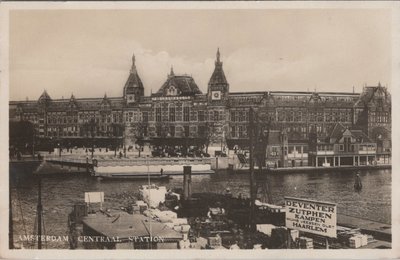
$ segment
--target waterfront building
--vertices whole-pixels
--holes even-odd
[[[308,158],[309,165],[317,167],[322,166],[326,167],[335,166],[349,166],[372,165],[376,163],[377,159],[377,144],[370,139],[362,130],[353,130],[346,127],[342,123],[337,123],[328,137],[323,140],[319,139],[316,134],[310,134],[310,138]]]
[[[37,139],[44,140],[64,146],[114,146],[118,147],[141,146],[148,144],[155,146],[165,145],[180,146],[202,146],[210,153],[232,149],[244,149],[248,143],[249,108],[259,111],[270,121],[270,129],[287,135],[287,146],[284,151],[286,161],[303,161],[307,156],[310,135],[315,134],[319,140],[326,140],[338,124],[349,129],[362,131],[371,142],[377,144],[376,151],[379,156],[390,156],[391,148],[391,98],[386,86],[364,86],[362,93],[346,92],[284,91],[230,92],[228,80],[224,72],[219,49],[216,55],[215,66],[207,87],[207,93],[203,93],[192,76],[175,74],[172,67],[166,80],[158,90],[149,96],[144,96],[144,86],[141,80],[136,64],[135,56],[132,57],[132,64],[128,78],[122,89],[122,97],[77,98],[73,95],[68,99],[53,99],[45,90],[37,101],[10,101],[9,106],[10,121],[29,121],[33,123]],[[282,146],[278,149],[272,142],[266,156],[274,157],[274,148],[282,152]]]

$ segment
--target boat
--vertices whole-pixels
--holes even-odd
[[[155,220],[138,212],[129,212],[118,209],[101,209],[88,211],[87,204],[82,205],[77,205],[69,217],[70,234],[70,248],[73,249],[81,248],[86,249],[179,249],[179,243],[183,238],[182,233],[175,230],[166,224]]]
[[[110,161],[105,160],[98,162],[93,168],[93,175],[97,177],[112,178],[146,178],[148,177],[156,179],[168,179],[164,176],[175,175],[183,175],[183,166],[191,166],[192,170],[192,174],[211,174],[215,172],[211,168],[211,160],[208,158],[136,158],[132,160]]]
[[[150,179],[163,180],[167,180],[171,178],[172,177],[168,175],[154,174],[148,174],[128,173],[110,173],[112,174],[104,175],[97,175],[97,177],[104,179],[135,179],[142,180],[150,178]]]

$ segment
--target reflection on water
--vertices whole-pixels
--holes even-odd
[[[353,190],[355,172],[332,172],[288,174],[275,174],[268,176],[270,192],[274,203],[279,204],[283,203],[284,196],[298,197],[337,203],[339,213],[365,218],[381,222],[391,223],[391,170],[366,170],[360,172],[363,186],[362,191],[358,193]],[[91,191],[104,191],[106,207],[114,207],[125,206],[133,202],[134,195],[137,194],[140,185],[147,184],[146,180],[107,180],[99,181],[91,176],[69,176],[47,177],[42,180],[42,201],[44,212],[46,234],[53,235],[66,235],[68,231],[67,224],[67,217],[74,204],[84,200],[84,192]],[[34,226],[36,213],[37,197],[37,180],[33,177],[17,178],[11,183],[12,187],[14,235],[16,242],[19,235],[29,234],[35,234]],[[248,175],[244,174],[230,175],[225,172],[212,175],[192,175],[192,189],[194,193],[203,192],[223,193],[226,187],[230,188],[231,192],[235,195],[241,194],[249,197],[249,186]],[[167,186],[167,188],[182,188],[183,176],[175,176],[168,181],[152,181],[152,183]],[[68,248],[68,242],[50,242],[47,248]]]

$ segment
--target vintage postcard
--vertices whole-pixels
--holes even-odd
[[[1,258],[213,258],[390,258],[399,258],[399,177],[398,131],[399,65],[400,4],[394,2],[145,2],[43,2],[1,3],[1,148],[2,153],[1,212]]]

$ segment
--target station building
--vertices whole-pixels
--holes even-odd
[[[253,108],[256,112],[260,110],[269,117],[271,135],[266,158],[280,158],[287,161],[302,160],[308,156],[310,142],[326,142],[339,123],[344,135],[363,135],[363,140],[376,144],[377,157],[381,154],[389,155],[391,151],[391,97],[386,87],[379,83],[375,86],[364,86],[361,93],[348,92],[284,91],[231,92],[227,77],[224,72],[219,49],[216,54],[215,67],[209,79],[206,93],[202,93],[192,76],[176,74],[172,68],[165,82],[157,91],[149,96],[144,96],[144,88],[136,64],[135,56],[132,57],[132,64],[128,78],[119,97],[77,98],[73,95],[68,99],[53,99],[45,90],[37,101],[9,101],[9,121],[28,121],[33,122],[38,139],[48,140],[70,146],[86,146],[94,142],[97,146],[116,145],[120,147],[140,144],[161,145],[194,145],[206,147],[209,153],[216,151],[247,149],[248,141],[249,109]],[[350,138],[351,143],[358,138]]]

